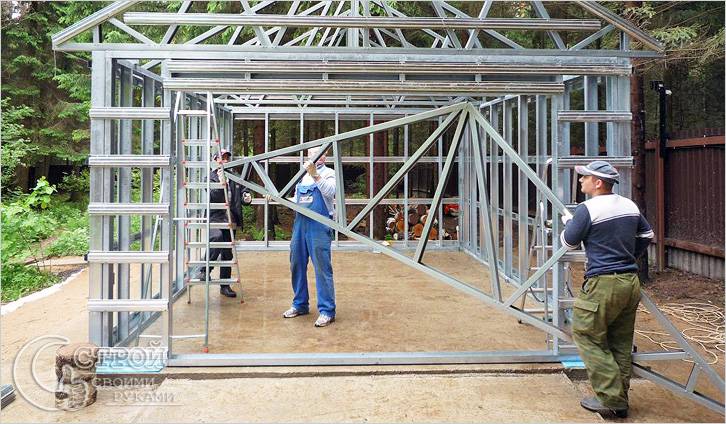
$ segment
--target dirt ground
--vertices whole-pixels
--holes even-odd
[[[537,367],[529,364],[520,366],[356,367],[340,375],[341,367],[328,367],[303,373],[289,367],[234,369],[247,377],[231,374],[232,378],[184,378],[177,376],[147,387],[100,388],[96,404],[77,412],[51,412],[38,409],[20,395],[10,406],[0,411],[2,422],[229,422],[241,421],[350,422],[601,422],[601,418],[580,408],[578,400],[589,392],[588,380],[572,380],[552,365]],[[79,341],[87,339],[88,315],[84,301],[88,294],[88,273],[85,271],[58,291],[1,317],[1,383],[11,382],[13,375],[13,363],[22,347],[29,341],[50,333]],[[635,379],[632,384],[630,417],[619,422],[723,422],[724,417],[645,380]],[[659,304],[696,301],[723,305],[723,283],[671,271],[656,275],[646,287]],[[15,376],[30,398],[52,406],[53,348],[38,354],[37,368],[50,391],[34,386],[27,370],[21,366]],[[685,378],[690,371],[690,364],[682,361],[658,363],[654,368],[676,378]],[[639,314],[638,329],[656,329],[656,323],[646,314]],[[646,340],[636,339],[641,352],[660,348]],[[714,389],[701,380],[698,389],[715,396]],[[714,367],[723,375],[724,359],[722,353]],[[684,280],[692,290],[681,290]],[[673,320],[680,329],[688,324]],[[216,368],[213,372],[228,372],[223,368]]]
[[[722,306],[724,305],[724,280],[714,280],[694,274],[672,269],[667,269],[661,272],[651,270],[650,275],[651,280],[644,285],[645,289],[659,302],[704,302]]]

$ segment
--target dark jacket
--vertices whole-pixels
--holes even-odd
[[[249,193],[249,191],[236,182],[228,180],[228,193],[230,205],[231,218],[234,224],[241,228],[243,226],[241,209],[243,203],[246,205],[251,204],[243,202],[243,197],[244,193]],[[228,222],[225,209],[212,209],[210,213],[211,222]],[[225,199],[223,189],[212,189],[210,195],[210,203],[224,203]],[[212,169],[210,178],[211,182],[219,182],[219,176],[216,169]]]

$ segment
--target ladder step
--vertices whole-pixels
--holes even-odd
[[[183,140],[182,143],[184,146],[193,147],[207,147],[205,146],[213,147],[219,144],[219,140],[197,139],[189,139],[187,140]]]
[[[560,262],[573,262],[582,263],[586,262],[586,258],[585,253],[584,251],[571,251],[566,253],[561,257]]]
[[[191,190],[207,189],[207,182],[187,182],[189,183],[184,183],[184,187]],[[209,188],[214,189],[220,189],[224,188],[225,184],[220,182],[209,182]]]
[[[627,156],[617,157],[611,156],[564,156],[557,159],[558,168],[571,168],[575,166],[584,166],[595,160],[606,160],[615,167],[633,167],[633,156]]]
[[[125,299],[88,299],[87,304],[87,308],[89,312],[115,312],[126,311],[130,312],[153,311],[167,311],[168,307],[168,299],[139,300]]]
[[[561,350],[566,349],[573,349],[573,350],[577,349],[577,346],[573,344],[560,344],[559,347]]]
[[[144,107],[100,107],[98,108],[91,108],[89,114],[90,118],[101,119],[150,119],[163,120],[170,119],[170,108]]]
[[[554,247],[551,245],[544,245],[546,246],[538,245],[534,245],[533,248],[536,249],[541,249],[543,248],[547,250],[550,250]]]
[[[182,161],[182,166],[188,169],[200,169],[198,168],[206,169],[207,167],[212,168],[213,163],[212,162],[198,161]]]
[[[207,210],[207,203],[184,203],[184,207],[189,210]],[[208,208],[218,210],[227,209],[228,205],[225,203],[210,203]]]
[[[558,112],[557,117],[558,121],[571,122],[628,122],[632,120],[632,115],[630,111],[591,111],[569,110],[563,110]]]
[[[212,266],[236,266],[237,262],[233,260],[231,261],[209,261],[209,265]],[[206,266],[206,261],[194,260],[196,261],[189,261],[188,260],[187,265],[196,266]]]
[[[185,110],[181,109],[183,110],[178,110],[177,113],[178,115],[189,116],[207,117],[209,112],[205,110]]]
[[[205,334],[194,334],[190,335],[173,335],[169,336],[170,338],[175,339],[185,339],[200,338],[204,338],[205,336]]]
[[[210,248],[230,248],[234,247],[234,242],[209,242]],[[208,243],[199,241],[201,242],[187,242],[185,246],[192,248],[206,248]]]
[[[560,298],[558,302],[561,307],[568,308],[573,307],[575,299],[576,298]]]
[[[189,234],[185,243],[201,243],[206,244],[206,243],[208,239],[206,236],[201,236],[201,234],[191,234],[190,236]],[[229,231],[233,231],[229,228],[223,228],[220,230],[224,231],[227,230]],[[231,246],[217,246],[219,247],[224,248],[228,248]],[[198,239],[194,236],[198,235],[202,237]],[[198,247],[201,248],[200,246],[188,246],[194,248]],[[228,242],[217,242],[220,243],[230,243]],[[211,246],[214,247],[216,246]]]
[[[192,229],[202,229],[206,228],[207,224],[206,222],[196,222],[192,223],[185,223],[185,226]],[[209,223],[210,229],[231,229],[231,225],[228,223]]]
[[[235,284],[239,282],[239,280],[234,278],[227,279],[210,279],[209,284],[212,285]],[[202,285],[206,284],[206,280],[194,279],[187,279],[186,282],[191,285]]]
[[[169,215],[169,203],[100,203],[94,202],[89,204],[87,212],[91,215]]]
[[[538,287],[533,287],[528,290],[530,290],[536,293],[540,293],[545,291],[545,290],[544,288]],[[546,290],[549,293],[550,293],[554,290],[550,287],[549,286]]]
[[[205,143],[213,145],[213,144],[217,144],[221,141],[219,139],[207,138],[183,138],[182,141],[184,143],[188,142],[201,143]]]
[[[88,161],[88,166],[109,167],[168,167],[170,164],[170,156],[166,155],[104,155],[102,156],[89,156]]]
[[[145,252],[129,251],[89,251],[87,255],[87,261],[90,263],[168,263],[169,255],[168,251],[149,251]]]

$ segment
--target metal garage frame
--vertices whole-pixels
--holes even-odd
[[[446,1],[419,2],[423,16],[407,16],[407,2],[398,2],[395,7],[382,0],[308,1],[241,1],[239,13],[208,12],[199,2],[183,1],[175,14],[140,1],[117,1],[53,36],[54,50],[92,52],[91,166],[89,340],[111,350],[132,343],[154,319],[162,322],[163,334],[156,336],[169,366],[412,364],[508,362],[555,362],[574,356],[567,319],[573,298],[567,294],[567,264],[583,260],[583,253],[567,253],[559,244],[559,215],[575,202],[571,167],[603,155],[623,169],[622,195],[630,195],[630,128],[629,79],[631,58],[661,56],[663,49],[659,42],[596,2],[580,1],[582,19],[550,18],[545,2],[531,1],[531,17],[504,17],[501,5],[489,0],[459,8]],[[265,119],[266,129],[274,119],[325,120],[335,121],[336,134],[342,119],[367,119],[368,127],[323,138],[233,161],[226,168],[226,176],[302,214],[310,213],[283,198],[303,172],[279,190],[266,175],[270,161],[295,163],[305,148],[322,145],[331,148],[342,194],[342,163],[356,161],[341,155],[338,147],[348,139],[367,135],[372,146],[373,132],[401,126],[405,133],[404,156],[391,158],[369,155],[366,162],[393,161],[405,169],[424,159],[435,163],[440,178],[458,167],[458,199],[462,213],[457,243],[435,240],[431,247],[461,249],[489,266],[488,291],[465,284],[421,263],[428,242],[405,240],[389,248],[353,231],[355,224],[386,198],[384,193],[371,193],[363,213],[350,223],[342,212],[336,221],[311,215],[355,242],[337,243],[338,248],[373,248],[544,331],[544,350],[528,352],[388,352],[332,354],[174,354],[172,340],[189,336],[175,333],[171,325],[174,299],[185,290],[180,217],[184,206],[177,154],[182,136],[212,141],[215,132],[223,146],[231,146],[235,119]],[[634,372],[722,413],[724,405],[694,390],[702,373],[723,393],[724,382],[644,294],[643,304],[680,345],[681,351],[634,353]],[[432,119],[440,125],[426,142],[439,147],[436,158],[409,151],[407,125]],[[644,362],[687,359],[694,361],[693,372],[683,385],[646,367]],[[584,124],[584,155],[571,156],[571,126]],[[543,32],[542,45],[527,48],[516,41],[516,31]],[[141,168],[142,203],[130,202],[131,169]],[[130,264],[141,263],[141,298],[131,299]],[[141,216],[141,250],[131,250],[134,216]],[[445,178],[441,178],[432,199],[423,200],[435,210],[443,198]],[[444,155],[441,135],[453,127],[452,148]],[[537,213],[519,213],[529,209],[529,186],[535,186]],[[105,32],[116,31],[128,42],[104,43]],[[216,132],[201,123],[202,113],[213,114]],[[501,282],[513,286],[515,294],[502,297]],[[266,241],[250,249],[286,248]],[[396,249],[415,248],[414,260]],[[524,298],[540,305],[534,310],[525,308]],[[265,183],[262,187],[251,181],[252,171]],[[337,206],[343,211],[348,201],[339,195]],[[156,173],[161,182],[156,190],[152,181]],[[409,197],[407,189],[404,204],[419,201]],[[571,108],[582,96],[582,109]],[[179,115],[181,108],[199,112]],[[605,125],[603,139],[597,125]]]

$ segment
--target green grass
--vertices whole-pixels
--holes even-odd
[[[2,264],[2,289],[0,297],[3,302],[8,302],[16,300],[23,296],[53,285],[60,281],[60,276],[42,270],[32,265],[12,264]]]
[[[88,228],[89,222],[87,210],[88,172],[84,172],[75,176],[65,178],[59,186],[67,193],[58,193],[55,187],[42,178],[30,193],[6,196],[0,206],[0,224],[2,228],[0,271],[1,297],[3,302],[7,302],[54,284],[60,281],[60,277],[35,265],[24,265],[29,260],[37,261],[47,257],[80,256],[89,250]],[[141,198],[141,174],[139,170],[133,170],[131,177],[132,183],[131,196],[132,202],[139,202]],[[130,220],[130,233],[135,234],[141,231],[141,217],[133,216]],[[153,182],[154,188],[154,203],[159,199],[159,173],[155,173]],[[141,242],[137,240],[131,243],[130,250],[137,250],[141,249]],[[71,201],[71,193],[82,193],[80,197],[86,199],[79,201]],[[161,245],[157,236],[156,249]]]
[[[29,260],[36,261],[49,256],[81,255],[88,251],[88,216],[86,212],[87,201],[73,202],[69,200],[70,196],[56,194],[54,188],[41,179],[35,190],[29,194],[5,198],[0,208],[0,225],[2,226],[0,283],[2,284],[1,298],[4,303],[54,284],[60,281],[61,277],[35,265],[24,265]],[[42,243],[50,238],[52,242]]]

